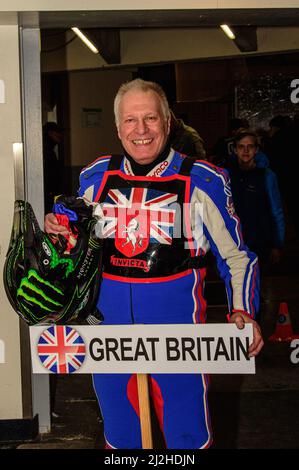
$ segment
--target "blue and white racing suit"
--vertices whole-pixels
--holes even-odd
[[[254,318],[259,302],[259,276],[256,256],[247,249],[243,242],[238,219],[234,212],[227,172],[204,161],[192,161],[171,149],[166,159],[155,166],[146,177],[134,176],[129,160],[125,157],[103,156],[81,171],[79,196],[101,203],[102,217],[100,236],[105,239],[103,277],[97,306],[104,316],[103,324],[185,324],[205,322],[206,304],[203,294],[205,271],[203,260],[205,254],[210,248],[217,259],[217,266],[226,286],[229,311],[237,310],[246,312]],[[194,449],[208,447],[212,441],[207,397],[208,387],[208,377],[201,374],[153,374],[150,378],[150,389],[158,420],[168,448]],[[141,437],[136,382],[136,376],[123,374],[94,374],[94,385],[103,417],[105,437],[108,446],[114,448],[141,448]]]

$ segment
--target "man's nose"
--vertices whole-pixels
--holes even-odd
[[[147,132],[148,128],[145,120],[143,119],[139,119],[137,122],[137,131],[142,134],[146,132]]]

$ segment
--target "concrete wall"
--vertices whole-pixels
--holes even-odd
[[[72,166],[83,166],[89,163],[99,156],[108,153],[119,153],[121,149],[115,129],[112,103],[117,90],[122,83],[131,79],[132,75],[129,71],[101,71],[77,72],[69,74],[70,110],[70,134],[71,144]],[[83,112],[83,108],[91,110],[95,108],[101,110],[95,113],[95,118],[99,117],[99,123],[94,127],[87,127],[88,111]]]
[[[61,0],[26,0],[26,2],[23,0],[2,0],[0,5],[1,11],[47,11],[90,10],[151,10],[168,9],[172,10],[179,9],[196,9],[255,8],[286,8],[299,7],[299,0],[248,0],[244,1],[238,0],[145,0],[142,3],[137,0],[111,0],[108,2],[105,0],[69,0],[66,2],[61,2]]]
[[[16,25],[9,26],[0,26],[0,79],[4,80],[5,86],[5,103],[0,105],[0,186],[1,190],[0,207],[0,218],[1,222],[0,235],[0,273],[2,273],[3,265],[10,237],[15,195],[14,180],[13,142],[21,142],[21,121],[20,98],[19,67],[18,30]],[[22,418],[22,405],[21,382],[19,323],[19,319],[9,304],[5,294],[1,275],[0,282],[0,338],[5,342],[5,364],[0,364],[0,419],[15,419]]]

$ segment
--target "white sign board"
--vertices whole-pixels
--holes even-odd
[[[254,358],[248,358],[247,351],[249,345],[252,341],[252,325],[246,325],[244,329],[240,331],[234,324],[209,324],[185,325],[134,325],[90,326],[30,326],[32,364],[34,373],[179,373],[219,373],[223,374],[246,373],[255,373],[255,363]]]

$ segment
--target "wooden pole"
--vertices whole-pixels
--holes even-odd
[[[152,449],[153,447],[151,421],[150,403],[149,398],[148,378],[147,374],[137,374],[137,378],[138,396],[139,404],[140,418],[142,441],[142,449]]]

